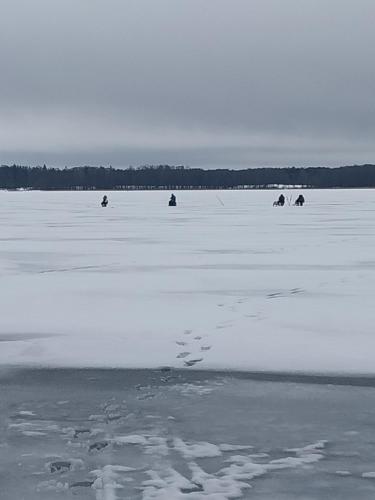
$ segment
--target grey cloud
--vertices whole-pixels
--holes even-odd
[[[45,163],[59,165],[84,163],[121,165],[165,162],[204,166],[302,165],[374,162],[375,104],[374,96],[375,70],[373,63],[375,36],[373,25],[375,3],[371,0],[169,0],[2,0],[0,24],[0,162]]]

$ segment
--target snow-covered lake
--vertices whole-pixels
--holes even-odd
[[[0,364],[99,367],[177,367],[319,373],[375,374],[374,292],[375,285],[375,190],[305,190],[306,205],[302,208],[292,206],[272,207],[279,193],[275,191],[177,191],[177,207],[167,207],[169,192],[109,192],[109,207],[100,208],[102,192],[0,192],[0,266],[1,288],[0,315]],[[287,196],[297,197],[297,191],[287,191]]]

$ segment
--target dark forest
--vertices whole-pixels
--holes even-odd
[[[285,168],[253,168],[237,170],[233,169],[205,169],[163,165],[121,169],[109,167],[81,167],[63,168],[31,167],[15,165],[9,166],[4,165],[0,167],[0,189],[74,190],[94,190],[98,189],[113,190],[184,189],[271,189],[286,186],[290,187],[323,188],[356,188],[375,187],[375,165],[367,164],[334,168],[320,167],[299,168],[295,167]]]

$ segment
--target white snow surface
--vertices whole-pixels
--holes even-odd
[[[1,283],[0,318],[0,363],[21,365],[147,368],[165,366],[210,369],[256,370],[316,373],[374,373],[375,336],[374,332],[375,248],[375,190],[302,190],[307,202],[304,207],[272,207],[280,191],[177,191],[178,207],[168,207],[169,192],[0,192],[0,271]],[[109,206],[103,210],[99,203],[104,193],[109,195]],[[295,199],[300,191],[284,191]]]

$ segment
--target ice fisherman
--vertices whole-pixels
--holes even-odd
[[[102,203],[101,201],[101,206],[104,207],[106,207],[108,204],[108,199],[106,195],[103,198]]]
[[[304,196],[301,193],[296,200],[295,203],[296,206],[303,206],[303,205],[305,202]]]
[[[278,200],[273,203],[273,206],[284,206],[285,202],[285,198],[283,194],[281,194],[278,199]]]
[[[176,206],[176,198],[174,194],[172,192],[169,202],[169,206]]]

